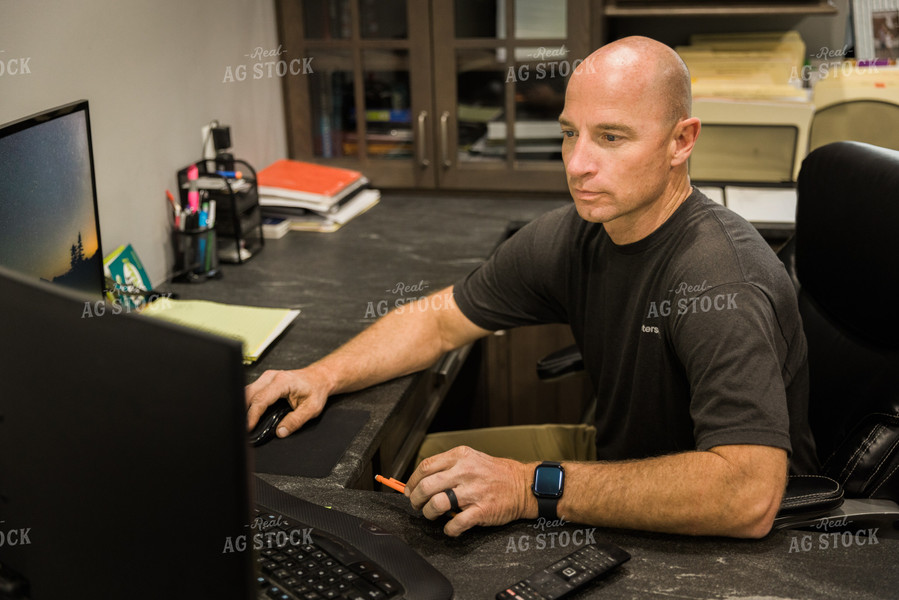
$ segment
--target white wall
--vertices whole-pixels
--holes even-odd
[[[276,76],[224,83],[226,68],[244,64],[251,71],[256,60],[249,57],[258,46],[268,51],[278,47],[273,0],[0,0],[0,62],[24,58],[28,72],[10,75],[7,68],[0,78],[0,124],[79,99],[89,99],[103,249],[107,254],[120,245],[131,243],[139,254],[154,285],[159,285],[171,274],[172,260],[165,189],[175,190],[175,171],[201,157],[201,128],[214,118],[230,126],[235,156],[259,168],[287,155],[280,79]]]

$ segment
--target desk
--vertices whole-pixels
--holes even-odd
[[[268,369],[295,369],[321,358],[375,321],[378,313],[402,300],[420,297],[454,283],[485,259],[502,238],[510,221],[528,221],[571,200],[519,200],[484,197],[456,198],[425,198],[407,194],[387,194],[380,204],[332,234],[291,232],[282,239],[268,240],[259,255],[242,265],[222,265],[223,278],[198,284],[174,284],[170,287],[184,299],[202,299],[237,304],[297,308],[302,311],[291,327],[246,374],[249,383]],[[438,375],[438,367],[357,392],[332,398],[329,404],[371,411],[371,418],[326,480],[340,486],[372,489],[374,471],[393,476],[394,462],[405,462],[403,443],[409,435],[409,419],[443,397],[461,360],[448,366],[450,377]],[[413,434],[422,436],[429,423],[416,422]],[[421,289],[396,292],[398,284]]]
[[[819,549],[820,532],[780,531],[760,540],[691,537],[597,528],[593,534],[596,540],[616,543],[630,553],[633,558],[611,575],[571,599],[600,598],[644,600],[648,598],[737,600],[832,599],[847,600],[895,600],[899,595],[899,539],[880,539],[878,544],[833,548]],[[367,492],[267,477],[267,481],[295,495],[368,519],[399,535],[449,578],[455,588],[455,600],[477,600],[493,598],[496,592],[573,551],[576,546],[550,548],[550,534],[588,529],[581,525],[569,524],[542,532],[534,528],[534,522],[520,521],[500,527],[474,529],[455,539],[444,536],[441,522],[431,522],[412,510],[405,498],[396,493]],[[806,551],[801,550],[802,535],[812,536],[812,548]],[[537,535],[543,533],[546,547],[538,548]]]
[[[419,296],[452,283],[489,254],[511,220],[528,220],[564,202],[558,201],[434,198],[386,194],[381,204],[334,234],[291,234],[279,240],[268,240],[261,254],[242,266],[225,267],[223,280],[173,287],[183,297],[268,306],[294,307],[303,310],[294,325],[247,374],[248,382],[267,369],[295,368],[320,358],[374,321],[366,316],[368,302],[393,301],[398,295],[389,293],[398,283],[427,285]],[[896,598],[899,588],[899,540],[880,538],[877,545],[819,548],[819,532],[776,532],[760,542],[597,529],[594,538],[615,543],[631,552],[633,559],[608,579],[576,597],[641,598]],[[432,523],[413,511],[400,494],[346,489],[363,483],[398,415],[408,408],[411,394],[427,373],[404,377],[369,389],[335,398],[332,402],[371,411],[371,418],[328,477],[321,479],[262,476],[288,493],[374,521],[403,538],[451,580],[459,600],[489,598],[497,591],[575,549],[557,546],[538,548],[537,531],[529,521],[493,528],[480,528],[457,539],[446,538],[439,523]],[[801,550],[802,535],[812,535],[814,544],[808,551]],[[545,532],[585,530],[584,526],[570,524]]]

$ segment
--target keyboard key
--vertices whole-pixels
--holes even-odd
[[[367,561],[363,561],[350,566],[357,573],[361,574],[375,569],[375,566],[371,563]]]
[[[366,581],[359,579],[354,584],[359,591],[363,593],[365,598],[369,600],[382,600],[387,596],[376,587]]]
[[[264,573],[271,574],[276,570],[279,569],[278,563],[271,561],[267,561],[261,564],[261,568]]]
[[[363,578],[368,581],[374,583],[381,581],[384,577],[379,571],[375,570],[373,571],[366,572],[362,574]]]
[[[284,590],[276,586],[273,586],[266,590],[266,594],[270,597],[277,600],[291,600],[288,594],[286,594]]]

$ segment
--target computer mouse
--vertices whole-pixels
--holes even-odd
[[[268,407],[260,418],[255,427],[249,432],[249,440],[251,445],[257,447],[263,445],[276,437],[277,426],[284,417],[293,410],[290,404],[285,398],[281,398],[273,404]]]

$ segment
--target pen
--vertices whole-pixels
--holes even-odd
[[[405,485],[404,483],[393,478],[386,478],[381,475],[375,475],[375,480],[397,491],[397,492],[404,493],[405,489]]]
[[[379,474],[375,476],[375,480],[380,483],[395,490],[396,492],[404,493],[406,485],[402,482],[393,478],[386,478]],[[453,511],[448,511],[447,515],[448,513],[452,518],[458,514]]]
[[[242,171],[216,171],[217,174],[227,178],[240,179],[242,178]]]
[[[181,224],[181,209],[180,205],[176,202],[174,197],[170,190],[166,190],[166,195],[168,200],[172,206],[173,210],[174,219],[174,223],[175,229],[182,229]]]

